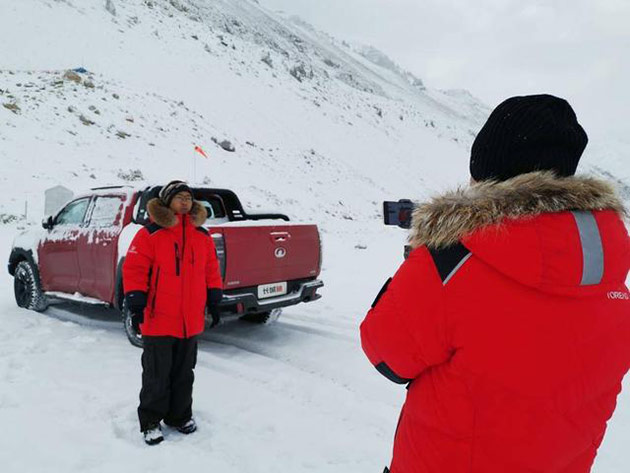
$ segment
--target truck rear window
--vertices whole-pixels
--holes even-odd
[[[194,189],[195,193],[195,199],[207,209],[209,219],[223,219],[227,218],[224,202],[220,196],[215,194]],[[137,207],[135,222],[141,225],[145,225],[149,222],[149,218],[146,207],[149,200],[158,196],[159,188],[153,188],[144,191],[140,197]]]
[[[219,219],[225,218],[226,216],[225,210],[222,202],[219,197],[211,197],[207,198],[203,198],[197,199],[206,209],[208,213],[208,218]]]

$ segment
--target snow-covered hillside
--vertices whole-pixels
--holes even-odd
[[[248,1],[141,1],[111,2],[114,8],[106,9],[103,1],[90,0],[58,2],[31,0],[2,5],[3,17],[12,19],[0,34],[3,43],[11,46],[3,51],[0,78],[1,159],[3,163],[2,185],[20,184],[9,200],[0,198],[0,213],[18,215],[23,213],[22,191],[29,191],[33,214],[39,216],[41,190],[60,182],[73,189],[124,182],[128,178],[158,182],[177,176],[193,179],[193,159],[197,160],[196,182],[235,188],[252,207],[271,206],[308,218],[373,219],[379,213],[382,198],[423,194],[426,189],[466,178],[466,150],[487,109],[468,95],[427,90],[382,55],[345,44],[317,32],[299,20],[279,18]],[[90,71],[74,81],[63,77],[66,69],[81,67]],[[192,152],[197,143],[211,153],[208,162]],[[237,150],[230,154],[211,139],[231,141]],[[435,163],[444,163],[436,173]]]
[[[380,471],[389,460],[391,440],[404,390],[380,378],[359,351],[357,326],[382,283],[401,263],[405,232],[382,226],[382,201],[406,197],[420,199],[437,190],[467,182],[469,146],[490,109],[464,90],[436,91],[375,48],[350,44],[318,31],[300,19],[284,17],[264,9],[253,0],[0,0],[0,187],[0,255],[8,255],[11,239],[18,230],[43,218],[43,190],[61,184],[77,192],[98,185],[158,183],[177,178],[235,190],[250,210],[279,210],[295,219],[318,222],[324,238],[323,300],[289,310],[276,326],[252,328],[236,322],[208,334],[202,345],[195,402],[201,431],[189,440],[170,435],[162,450],[147,452],[138,434],[134,412],[140,378],[139,352],[128,345],[114,313],[57,307],[39,315],[15,308],[9,275],[0,275],[0,397],[0,418],[7,427],[0,432],[0,471],[166,471],[187,466],[225,472],[349,472]],[[630,169],[623,159],[630,143],[590,143],[581,169],[615,179],[630,202]],[[630,460],[625,444],[630,437],[630,393],[626,390],[597,464],[596,473],[621,473]],[[30,454],[40,431],[51,440],[36,454]],[[207,161],[192,150],[198,144],[210,154]]]

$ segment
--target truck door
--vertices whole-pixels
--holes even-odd
[[[54,219],[53,226],[42,240],[38,248],[39,267],[42,285],[45,291],[55,291],[72,294],[78,290],[80,275],[77,252],[79,240],[85,237],[85,217],[90,201],[90,196],[72,201],[61,210]]]
[[[105,302],[112,302],[114,297],[117,260],[117,248],[118,238],[122,230],[123,214],[127,195],[100,195],[95,197],[87,218],[86,238],[80,239],[78,243],[78,260],[81,276],[79,283],[79,292],[84,295],[92,297]]]

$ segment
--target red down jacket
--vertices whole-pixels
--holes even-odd
[[[546,173],[530,173],[502,183],[484,183],[437,198],[415,210],[411,239],[414,249],[365,317],[361,327],[362,346],[370,361],[387,377],[399,383],[410,383],[394,442],[391,473],[517,473],[526,472],[589,473],[620,391],[622,379],[630,367],[630,296],[625,284],[630,264],[630,241],[621,217],[622,205],[606,182],[580,177],[556,178]]]
[[[149,214],[153,222],[139,231],[133,239],[123,265],[123,284],[125,294],[136,291],[147,292],[147,303],[144,313],[144,322],[140,327],[143,335],[154,336],[171,336],[181,338],[191,337],[203,332],[205,324],[205,307],[208,288],[222,288],[222,282],[213,239],[201,225],[206,220],[207,214],[204,207],[195,201],[189,215],[176,215],[156,199],[152,199],[148,205]]]

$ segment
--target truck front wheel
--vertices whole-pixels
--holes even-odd
[[[20,307],[40,312],[45,310],[48,306],[47,299],[42,290],[37,269],[31,262],[24,260],[17,264],[14,275],[14,293],[17,305]]]

